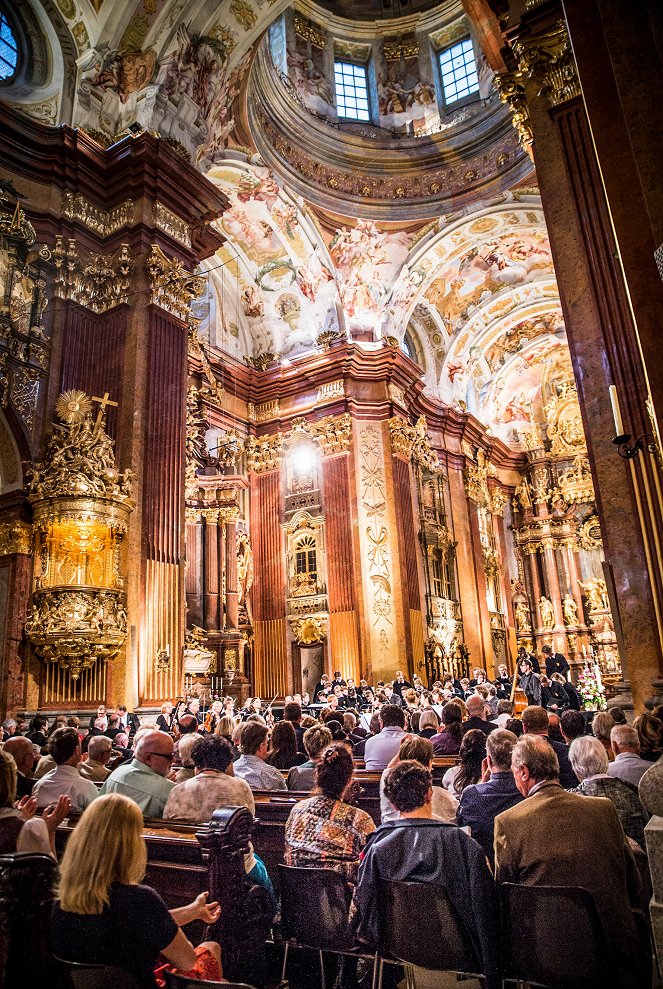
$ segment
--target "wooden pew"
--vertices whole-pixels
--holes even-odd
[[[265,889],[249,880],[244,869],[244,856],[254,825],[254,819],[246,808],[231,807],[216,811],[210,824],[197,826],[175,821],[146,820],[143,835],[147,847],[148,859],[145,882],[157,890],[171,909],[188,903],[204,890],[209,890],[210,900],[218,900],[221,905],[221,915],[218,923],[203,932],[206,939],[218,940],[223,950],[224,975],[229,978],[255,985],[263,984],[266,977],[265,943],[268,939],[272,920],[269,898]],[[56,835],[56,845],[60,855],[80,819],[72,815],[61,824]],[[186,933],[196,943],[203,939],[202,925],[190,925]]]

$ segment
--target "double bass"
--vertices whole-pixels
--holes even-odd
[[[517,666],[516,664],[510,696],[510,700],[513,705],[513,716],[518,718],[528,705],[527,697],[525,693],[518,685],[518,679],[519,675]]]

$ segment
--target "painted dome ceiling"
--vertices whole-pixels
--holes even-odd
[[[395,338],[419,366],[428,394],[475,415],[487,428],[513,446],[526,447],[528,434],[542,424],[551,383],[569,377],[570,361],[545,224],[536,190],[525,188],[533,176],[530,160],[518,147],[507,115],[493,94],[491,73],[480,68],[481,96],[445,114],[429,97],[437,82],[411,72],[412,45],[417,46],[417,64],[430,65],[430,52],[472,30],[457,2],[416,7],[403,24],[387,18],[373,21],[370,43],[377,120],[369,125],[333,123],[316,100],[329,95],[325,82],[340,44],[367,45],[366,23],[352,23],[305,0],[296,8],[283,0],[154,0],[57,0],[58,14],[50,3],[28,0],[20,9],[34,35],[40,32],[50,71],[30,91],[6,85],[2,95],[45,123],[70,122],[108,146],[137,124],[156,133],[190,159],[227,194],[232,206],[219,222],[227,243],[202,265],[208,288],[197,305],[202,340],[211,347],[262,367],[274,361],[295,361],[335,337],[378,348],[386,337]],[[311,172],[296,167],[297,148],[311,155]],[[353,182],[363,169],[365,188],[343,185],[342,172]],[[302,37],[322,24],[324,39]],[[405,194],[389,185],[400,172]],[[267,124],[280,128],[272,141]]]

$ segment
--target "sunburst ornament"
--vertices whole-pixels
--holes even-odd
[[[78,390],[69,390],[62,393],[57,400],[55,410],[60,420],[68,424],[74,424],[82,421],[92,412],[92,404],[90,399],[85,392]]]

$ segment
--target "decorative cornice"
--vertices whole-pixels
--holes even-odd
[[[134,265],[128,244],[122,244],[118,253],[114,255],[95,255],[81,256],[74,239],[67,240],[66,245],[62,237],[58,235],[52,253],[52,260],[55,267],[54,290],[56,297],[71,300],[98,314],[128,302],[129,292]]]
[[[151,294],[151,302],[174,315],[187,324],[191,319],[190,307],[192,300],[202,292],[206,279],[188,272],[179,260],[167,257],[158,245],[153,245],[150,254],[146,260],[146,269],[150,278]]]
[[[383,44],[383,54],[386,61],[397,61],[401,59],[414,58],[419,54],[419,44],[414,38],[408,41],[392,40],[385,40]]]
[[[280,417],[280,404],[278,399],[272,401],[263,403],[256,405],[250,402],[247,407],[249,420],[256,423],[264,422]]]
[[[96,206],[80,194],[76,194],[66,190],[63,194],[61,208],[63,216],[69,219],[78,221],[101,237],[108,237],[124,227],[130,226],[134,220],[134,202],[130,199],[110,210],[104,210]]]
[[[317,391],[316,402],[318,404],[331,400],[335,398],[343,397],[345,393],[344,380],[339,379],[334,381],[325,383],[319,386]]]
[[[304,19],[299,13],[295,12],[294,19],[294,27],[295,33],[305,41],[309,41],[316,47],[320,49],[324,49],[326,45],[326,38],[323,31]]]
[[[540,84],[539,94],[547,100],[549,108],[554,108],[581,96],[581,91],[574,57],[564,20],[560,20],[550,31],[530,37],[522,37],[513,43],[513,50],[518,60],[520,69]]]
[[[154,204],[153,214],[156,227],[187,248],[191,249],[191,242],[190,227],[186,222],[160,202]]]

